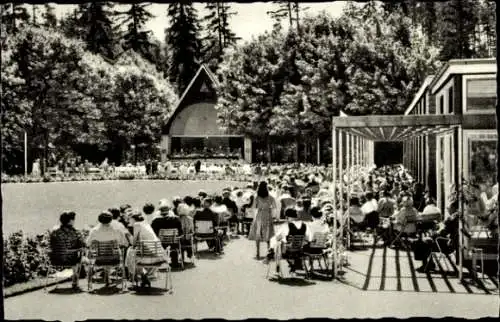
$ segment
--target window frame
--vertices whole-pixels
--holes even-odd
[[[467,91],[468,87],[467,86],[469,80],[492,80],[496,83],[496,74],[479,74],[475,75],[463,75],[462,84],[462,93],[463,91],[462,99],[462,114],[496,114],[496,109],[497,101],[491,109],[484,109],[480,110],[476,109],[467,109],[467,97],[468,99]],[[498,101],[498,92],[496,100]]]

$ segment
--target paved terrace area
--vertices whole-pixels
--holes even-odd
[[[112,292],[101,284],[95,284],[96,294],[82,293],[73,294],[69,292],[47,293],[41,290],[5,299],[5,319],[36,319],[69,321],[89,319],[179,319],[190,318],[194,319],[211,318],[237,319],[258,318],[285,319],[314,317],[343,318],[420,317],[424,316],[437,318],[450,316],[468,318],[495,317],[499,315],[498,279],[486,276],[482,287],[460,284],[456,278],[437,273],[430,275],[416,273],[411,269],[419,266],[421,262],[414,262],[411,253],[380,248],[369,248],[349,253],[350,265],[345,268],[345,282],[316,280],[305,281],[301,277],[285,283],[266,279],[267,266],[263,262],[253,259],[255,245],[242,236],[227,244],[223,257],[215,258],[206,252],[202,252],[194,267],[187,266],[185,271],[173,271],[174,294],[160,292],[157,288],[164,285],[163,275],[153,282],[152,292],[141,294],[133,290],[122,293]],[[86,291],[86,282],[81,279],[81,286]],[[71,284],[67,283],[58,288],[69,288]]]

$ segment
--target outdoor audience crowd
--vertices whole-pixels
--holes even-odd
[[[458,201],[450,201],[447,214],[442,214],[434,199],[421,183],[416,182],[402,166],[390,166],[353,169],[336,187],[337,197],[333,198],[327,167],[319,166],[299,167],[298,166],[255,166],[255,181],[244,187],[230,187],[212,196],[201,190],[196,196],[174,197],[160,200],[158,204],[148,203],[138,210],[126,205],[104,211],[97,217],[99,224],[92,228],[87,239],[83,240],[79,232],[74,227],[75,212],[65,212],[60,217],[60,225],[51,231],[51,246],[62,242],[70,249],[78,249],[91,246],[94,241],[118,241],[124,250],[126,271],[129,281],[140,281],[143,286],[150,285],[151,270],[135,271],[134,247],[142,241],[160,241],[160,229],[177,229],[181,242],[181,249],[171,249],[169,262],[175,267],[183,257],[193,258],[192,236],[196,234],[197,222],[212,221],[213,240],[206,241],[210,250],[219,254],[224,252],[224,247],[231,234],[243,234],[256,243],[256,259],[272,260],[277,252],[286,251],[282,246],[290,235],[304,235],[306,249],[312,243],[317,233],[329,234],[328,246],[332,244],[333,238],[340,238],[340,243],[345,243],[344,237],[354,240],[358,232],[372,232],[376,238],[382,238],[387,246],[403,246],[402,236],[415,234],[414,249],[416,258],[424,262],[418,271],[433,270],[436,264],[426,260],[438,236],[448,237],[444,246],[454,250],[458,244]],[[288,261],[292,271],[299,269],[304,265],[297,257]],[[267,243],[267,257],[260,258],[260,243]],[[74,255],[75,272],[82,263],[81,256]],[[499,225],[492,216],[487,224]],[[78,279],[75,273],[73,287],[78,288]],[[477,198],[476,202],[483,203],[482,198]],[[338,234],[333,234],[334,224]]]

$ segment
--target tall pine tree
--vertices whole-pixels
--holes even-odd
[[[55,10],[53,6],[48,3],[47,3],[45,4],[44,5],[44,10],[42,14],[42,18],[44,19],[43,26],[51,28],[56,28],[57,26],[57,18],[54,11]]]
[[[149,3],[140,3],[136,4],[132,4],[128,10],[124,12],[115,12],[120,22],[119,27],[124,30],[121,36],[122,42],[122,46],[124,50],[132,49],[151,62],[153,62],[153,58],[151,52],[153,44],[150,38],[151,31],[145,29],[145,26],[150,19],[155,16],[148,11]]]
[[[173,85],[174,83],[179,94],[184,91],[199,67],[201,55],[201,43],[199,35],[200,28],[196,9],[194,8],[192,3],[184,3],[177,3],[169,4],[168,11],[168,16],[170,21],[170,25],[166,30],[166,43],[170,51],[168,77]]]
[[[441,9],[439,14],[442,18],[443,22],[441,29],[441,48],[440,59],[444,61],[456,58],[473,58],[475,54],[473,43],[477,21],[474,8],[477,4],[475,0],[451,0],[446,3],[440,4]]]
[[[302,13],[308,9],[308,7],[304,7],[300,6],[299,2],[295,1],[274,1],[278,6],[276,10],[268,11],[267,13],[274,21],[274,28],[278,28],[281,24],[282,20],[287,19],[291,28],[294,27],[295,22],[295,28],[299,31],[301,13]]]
[[[230,17],[235,15],[236,13],[232,11],[229,5],[222,2],[210,2],[212,3],[207,3],[206,8],[209,13],[204,18],[208,35],[203,39],[204,43],[203,50],[204,62],[213,70],[215,70],[220,62],[225,48],[234,45],[240,39],[230,28],[229,23]]]
[[[83,39],[87,45],[87,49],[93,53],[100,54],[104,57],[110,59],[114,59],[117,53],[116,46],[116,41],[113,32],[113,26],[110,17],[110,4],[103,2],[93,2],[79,5],[79,9],[80,15],[78,20],[79,26],[83,31]]]

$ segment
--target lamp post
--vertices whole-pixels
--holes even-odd
[[[135,145],[133,144],[132,143],[131,147],[133,155],[134,162],[134,166],[136,163],[136,156]]]
[[[25,129],[24,134],[24,176],[27,177],[28,163],[27,158],[27,132]]]

